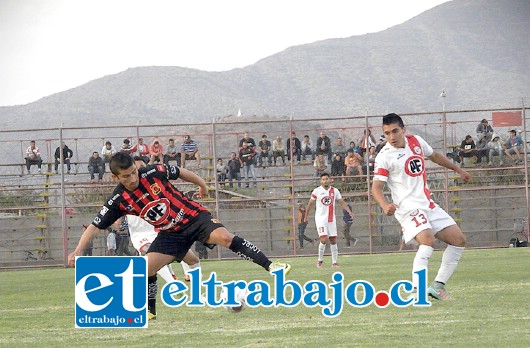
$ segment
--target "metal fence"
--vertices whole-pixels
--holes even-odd
[[[156,138],[165,146],[171,137],[178,146],[186,134],[198,142],[202,161],[188,161],[187,167],[202,176],[211,188],[210,196],[200,201],[233,232],[254,242],[268,255],[276,257],[314,254],[317,250],[309,244],[302,250],[299,245],[297,231],[297,203],[307,204],[312,189],[319,185],[310,156],[292,161],[277,159],[277,165],[255,166],[256,178],[237,182],[219,182],[214,164],[220,157],[226,162],[232,152],[238,152],[240,140],[247,131],[257,144],[265,133],[270,141],[280,135],[285,143],[293,131],[299,139],[308,134],[315,145],[320,132],[325,132],[334,146],[340,137],[348,148],[351,140],[358,144],[365,130],[371,129],[377,141],[381,132],[381,114],[338,118],[298,119],[294,118],[228,119],[216,122],[190,125],[129,125],[109,127],[32,129],[0,132],[0,267],[65,265],[67,253],[74,249],[82,232],[82,225],[90,223],[114,186],[110,173],[106,173],[102,182],[90,183],[87,162],[93,151],[100,151],[108,140],[119,150],[124,139],[129,139],[134,145],[141,136],[148,145]],[[529,206],[528,162],[519,165],[509,162],[502,166],[469,165],[474,178],[471,183],[463,183],[452,172],[430,164],[429,180],[434,199],[455,218],[466,235],[469,247],[492,247],[507,246],[511,237],[518,236],[520,240],[528,230]],[[394,218],[385,216],[370,195],[371,175],[368,171],[361,175],[334,178],[334,184],[353,207],[355,218],[351,233],[359,240],[355,248],[346,248],[339,232],[340,253],[373,253],[399,250],[400,228]],[[402,115],[409,133],[418,134],[429,142],[435,150],[445,154],[460,143],[467,133],[475,136],[476,125],[484,118],[491,121],[493,113],[512,112],[521,116],[519,122],[495,125],[495,132],[506,138],[508,130],[516,128],[526,142],[528,138],[526,108],[518,106],[503,109],[447,111],[436,113]],[[25,152],[32,139],[42,152],[43,164],[40,174],[33,165],[29,174],[24,162]],[[73,151],[70,174],[62,164],[55,170],[54,152],[61,140]],[[94,244],[93,255],[104,255],[106,250],[106,232],[102,231]],[[210,258],[231,258],[235,255],[228,250],[216,248],[208,252]],[[311,218],[305,233],[312,238],[318,238]],[[190,184],[175,182],[183,190],[193,189]],[[342,230],[342,213],[337,211],[339,231]]]

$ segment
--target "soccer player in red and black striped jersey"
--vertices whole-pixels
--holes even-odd
[[[232,234],[200,204],[189,199],[171,184],[170,180],[181,179],[199,186],[197,197],[207,196],[208,190],[205,181],[193,172],[175,166],[153,165],[138,169],[130,155],[120,152],[111,157],[110,168],[114,178],[119,182],[114,191],[92,222],[84,232],[75,250],[69,255],[68,262],[69,266],[75,266],[75,256],[81,255],[86,246],[95,238],[101,229],[105,229],[121,216],[128,214],[137,215],[157,228],[160,232],[147,252],[150,295],[149,300],[155,306],[151,295],[153,287],[156,293],[156,272],[162,267],[174,261],[188,261],[185,256],[195,241],[224,246],[245,259],[251,260],[271,272],[278,269],[290,270],[290,265],[281,263],[273,263],[253,243]]]

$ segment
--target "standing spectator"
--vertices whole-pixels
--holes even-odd
[[[463,168],[465,164],[463,159],[464,157],[469,158],[473,158],[473,164],[476,164],[477,160],[476,144],[473,140],[471,135],[466,135],[465,139],[463,140],[461,144],[459,153],[460,165]]]
[[[327,169],[326,160],[324,159],[324,155],[325,154],[321,153],[316,156],[316,157],[313,164],[313,167],[315,171],[315,176],[316,178],[320,178],[320,175],[324,173]]]
[[[313,162],[315,158],[315,153],[313,149],[313,143],[309,136],[310,135],[304,135],[303,139],[301,143],[301,149],[302,159],[305,163],[306,161],[306,157],[307,155],[311,155],[311,161]]]
[[[259,166],[263,166],[263,157],[267,157],[269,167],[272,163],[271,148],[271,142],[267,139],[267,135],[263,134],[261,139],[258,145],[258,149],[259,153],[258,158]]]
[[[222,158],[218,158],[217,161],[216,168],[217,180],[220,185],[224,187],[227,176],[229,170],[228,166],[224,164]]]
[[[285,144],[282,140],[282,136],[277,136],[275,140],[273,141],[272,146],[273,158],[274,164],[276,167],[277,163],[277,157],[281,157],[283,164],[285,164]]]
[[[375,164],[375,159],[377,155],[376,152],[376,148],[373,146],[372,145],[369,149],[368,153],[367,158],[368,171],[366,172],[373,173]]]
[[[361,155],[350,150],[348,150],[346,158],[344,160],[346,176],[351,176],[355,169],[356,170],[358,175],[362,175],[363,174],[362,165],[362,159]]]
[[[343,141],[341,137],[339,137],[338,139],[337,137],[336,143],[332,151],[336,154],[340,154],[342,160],[344,159],[346,154],[347,150],[346,146],[343,143]]]
[[[132,154],[136,153],[136,155],[140,156],[145,163],[149,163],[149,148],[144,142],[143,138],[139,138],[137,144],[136,144],[131,148],[129,153]]]
[[[130,154],[132,151],[132,146],[129,139],[127,139],[127,138],[123,140],[120,151],[123,152]]]
[[[508,140],[507,145],[507,149],[505,150],[505,154],[516,164],[522,163],[521,152],[523,152],[523,146],[524,144],[521,138],[517,136],[517,134],[516,130],[510,130],[509,132],[510,137]],[[512,155],[516,155],[517,156],[517,160],[516,161]]]
[[[73,156],[73,151],[66,146],[64,142],[61,142],[61,147],[57,147],[55,151],[54,157],[55,159],[55,171],[57,175],[58,173],[58,166],[60,162],[61,153],[61,149],[62,147],[63,162],[63,163],[67,165],[67,173],[70,174],[71,169],[71,165],[70,160]]]
[[[110,141],[106,141],[101,151],[101,156],[104,160],[105,163],[109,163],[110,162],[110,158],[117,152],[116,150]]]
[[[321,131],[316,143],[316,155],[320,154],[324,154],[327,161],[326,162],[326,167],[329,161],[330,163],[331,161],[332,153],[331,142],[330,138],[324,133],[326,132]]]
[[[248,188],[249,186],[249,177],[252,177],[254,187],[257,186],[255,170],[254,160],[253,160],[256,154],[254,148],[249,147],[246,141],[243,141],[243,146],[239,151],[239,158],[242,164],[244,177],[246,182],[245,186]]]
[[[30,145],[28,148],[27,147],[25,160],[28,173],[28,174],[32,173],[30,171],[31,165],[36,164],[38,167],[38,172],[41,173],[42,160],[40,150],[36,145],[35,141],[33,139],[31,142],[30,140]]]
[[[84,250],[82,256],[92,256],[93,254],[93,241],[91,241]],[[86,225],[83,225],[83,231],[85,231],[87,227]]]
[[[353,220],[352,215],[348,214],[348,211],[345,209],[343,209],[343,217],[344,225],[343,232],[346,244],[346,248],[350,248],[350,246],[355,246],[357,243],[357,239],[352,236],[351,233],[351,227],[353,223]],[[353,212],[351,204],[347,204],[347,208],[348,207],[350,212]]]
[[[254,139],[250,137],[249,132],[245,132],[244,135],[244,136],[239,142],[239,148],[240,150],[243,146],[243,142],[246,142],[248,147],[254,149],[255,149],[256,145],[256,143]]]
[[[91,157],[89,158],[88,163],[88,169],[90,176],[90,181],[93,182],[95,181],[95,173],[98,173],[98,181],[102,181],[104,173],[105,173],[105,163],[103,159],[99,156],[99,152],[95,151],[94,151]]]
[[[336,153],[331,164],[331,176],[334,177],[342,177],[342,181],[344,182],[344,176],[345,168],[344,161],[340,153]]]
[[[484,138],[486,138],[485,143],[486,144],[490,141],[492,140],[493,130],[486,119],[482,119],[481,123],[476,127],[477,138],[479,142]]]
[[[363,158],[370,146],[377,146],[375,138],[370,129],[365,129],[363,132],[363,136],[361,140],[357,143],[359,143],[360,154]]]
[[[375,149],[376,154],[378,154],[381,150],[386,144],[387,143],[385,135],[381,135],[379,138],[379,145],[378,143]]]
[[[112,227],[112,226],[107,229],[107,256],[115,256],[116,252],[116,231],[115,231]]]
[[[117,220],[114,225],[118,227],[116,234],[116,242],[117,246],[116,251],[116,255],[121,256],[125,255],[132,256],[133,254],[129,249],[129,244],[130,238],[128,225],[127,221],[123,215],[122,217]]]
[[[293,156],[297,155],[296,156],[298,165],[300,163],[301,155],[301,144],[300,140],[296,137],[296,133],[292,132],[290,138],[286,140],[288,141],[286,142],[287,150],[286,148],[287,153],[287,157],[290,162],[291,160],[291,152],[290,148],[291,144],[291,140],[294,144],[293,150]]]
[[[174,161],[175,161],[177,166],[180,166],[180,157],[179,148],[175,145],[174,141],[175,140],[171,138],[168,142],[168,146],[165,148],[164,155],[164,164],[169,165],[169,162],[173,160]]]
[[[158,139],[155,139],[149,148],[150,157],[149,164],[154,164],[155,162],[164,163],[164,149],[163,145],[161,145]]]
[[[196,160],[198,164],[198,167],[200,170],[201,166],[200,151],[199,151],[197,142],[191,139],[190,135],[184,135],[184,141],[181,145],[180,149],[181,153],[181,160],[182,168],[185,168],[185,164],[187,160]]]
[[[240,175],[241,168],[241,164],[240,160],[236,157],[236,153],[232,151],[230,159],[227,163],[229,170],[228,174],[229,186],[231,188],[233,187],[232,180],[234,179],[237,181],[238,187],[241,187],[241,173]]]
[[[314,241],[310,238],[305,235],[305,230],[307,226],[307,222],[305,220],[306,211],[306,207],[303,205],[301,201],[298,201],[298,219],[297,217],[298,225],[298,236],[300,245],[300,249],[304,248],[303,244],[304,240],[310,242],[312,246],[313,244],[314,246]]]
[[[208,251],[206,246],[202,242],[198,241],[196,241],[195,244],[195,251],[197,252],[199,259],[208,259]]]
[[[305,222],[307,222],[312,206],[316,204],[315,219],[315,223],[320,240],[318,251],[317,268],[322,268],[323,262],[323,258],[327,242],[329,239],[332,261],[332,267],[339,268],[338,259],[338,247],[336,243],[337,234],[337,230],[335,212],[335,203],[337,200],[345,211],[353,218],[353,214],[342,198],[340,191],[331,185],[331,179],[328,173],[321,173],[320,180],[321,185],[313,190],[308,204],[306,209]]]
[[[494,133],[492,136],[492,140],[488,143],[489,152],[488,156],[489,160],[488,166],[492,166],[492,162],[494,154],[499,156],[499,164],[501,167],[504,163],[503,164],[504,147],[498,135]]]

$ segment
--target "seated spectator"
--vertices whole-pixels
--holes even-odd
[[[348,151],[350,150],[354,152],[355,153],[359,153],[359,147],[357,146],[356,145],[354,141],[352,141],[349,143],[349,147],[346,151],[345,157],[346,156]]]
[[[324,153],[322,152],[316,156],[313,165],[315,172],[315,177],[320,179],[320,175],[325,172],[326,172],[327,166],[326,161],[324,157]]]
[[[480,124],[476,127],[477,138],[479,142],[484,138],[486,138],[485,143],[486,144],[490,141],[492,140],[493,130],[486,119],[483,119]]]
[[[274,164],[276,167],[277,163],[277,157],[281,157],[283,164],[285,164],[285,144],[282,140],[282,136],[277,136],[275,140],[273,141],[272,146],[273,158]]]
[[[356,169],[359,175],[363,174],[362,165],[362,159],[361,155],[352,151],[348,150],[347,155],[344,161],[346,176],[350,176]]]
[[[98,173],[98,181],[102,181],[104,173],[105,173],[105,163],[103,159],[99,156],[99,152],[95,151],[94,151],[91,157],[89,158],[88,163],[88,171],[90,175],[90,180],[91,182],[95,182],[95,173]]]
[[[104,146],[101,151],[101,156],[104,160],[105,163],[109,163],[110,162],[110,158],[117,152],[116,150],[110,141],[106,141]]]
[[[198,164],[198,168],[201,168],[200,155],[200,151],[199,151],[197,142],[191,139],[190,135],[184,135],[184,142],[180,145],[181,161],[182,167],[185,168],[185,164],[187,160],[196,160]]]
[[[291,141],[294,143],[293,152],[293,156],[297,155],[296,156],[298,165],[300,163],[301,155],[301,144],[300,140],[296,137],[296,133],[292,132],[291,136],[288,140],[287,138],[286,147],[286,152],[288,160],[291,161],[291,155],[290,151]]]
[[[262,138],[258,144],[258,165],[261,166],[263,165],[263,157],[267,157],[269,167],[272,163],[271,146],[271,142],[267,139],[267,135],[263,133]]]
[[[345,168],[344,161],[340,153],[336,153],[331,163],[331,176],[334,177],[342,177],[344,176]],[[344,181],[344,178],[342,178],[342,181]]]
[[[361,140],[359,142],[358,140],[359,146],[359,150],[360,148],[359,154],[360,154],[362,158],[366,153],[370,146],[377,146],[376,141],[374,135],[372,134],[370,129],[366,130],[366,128],[363,132],[363,136]]]
[[[218,157],[216,167],[217,181],[220,185],[224,187],[227,176],[229,170],[228,166],[224,164],[222,159]]]
[[[64,142],[62,142],[60,147],[57,147],[54,154],[55,162],[55,171],[57,175],[58,173],[58,168],[60,161],[61,153],[61,149],[62,147],[63,163],[67,165],[67,173],[70,174],[71,169],[71,165],[70,160],[73,156],[73,151],[67,147]]]
[[[179,149],[175,144],[173,139],[172,138],[168,140],[168,145],[165,149],[164,154],[164,164],[169,165],[170,160],[171,161],[175,161],[177,166],[180,166],[181,158],[180,154]]]
[[[386,144],[387,143],[385,135],[381,135],[379,138],[379,143],[375,148],[375,152],[377,155]]]
[[[148,165],[149,164],[153,164],[156,162],[163,163],[164,161],[163,155],[164,153],[164,149],[163,145],[161,145],[158,139],[155,139],[149,148],[150,158]]]
[[[31,140],[33,141],[30,141],[30,145],[28,148],[27,147],[25,160],[28,173],[29,174],[31,173],[30,169],[32,164],[33,166],[35,163],[38,167],[38,172],[41,173],[41,168],[43,160],[42,161],[40,150],[35,144],[35,140]]]
[[[140,156],[145,163],[148,163],[150,158],[149,157],[149,147],[145,144],[144,143],[143,138],[139,138],[137,144],[136,144],[130,149],[130,153],[133,154]]]
[[[509,133],[510,137],[507,142],[506,146],[508,146],[504,153],[508,156],[507,157],[514,161],[514,164],[518,164],[523,162],[522,159],[521,154],[523,150],[524,143],[521,138],[517,136],[517,131],[515,130],[510,130]],[[516,155],[517,159],[516,159],[511,155]]]
[[[327,160],[326,163],[331,162],[332,152],[331,145],[331,141],[329,137],[323,131],[319,133],[321,134],[317,140],[316,145],[316,155],[321,154],[321,153],[325,155]]]
[[[345,157],[347,152],[347,148],[346,147],[343,143],[343,141],[341,137],[337,138],[335,146],[333,148],[333,153],[338,154],[336,153],[340,154],[342,161]]]
[[[229,169],[228,173],[229,187],[232,188],[233,186],[232,181],[233,179],[237,180],[238,184],[238,187],[241,187],[241,173],[240,175],[241,168],[241,164],[240,160],[236,157],[236,153],[232,151],[230,159],[227,164],[227,165]]]
[[[504,149],[505,150],[502,142],[500,138],[495,132],[492,136],[492,140],[488,143],[489,152],[488,156],[489,160],[488,165],[492,167],[492,164],[493,156],[498,155],[499,157],[499,164],[501,167],[504,163],[503,162]]]
[[[252,177],[254,187],[257,187],[256,176],[255,171],[254,158],[256,154],[254,148],[249,147],[245,140],[243,144],[243,147],[239,151],[239,158],[242,164],[243,172],[246,182],[246,187],[249,188],[249,178]]]
[[[489,154],[489,150],[487,138],[488,137],[484,136],[478,141],[476,150],[477,162],[477,163],[481,163],[485,164]]]
[[[313,143],[309,136],[310,135],[304,135],[303,139],[301,143],[301,151],[302,159],[305,163],[306,161],[306,157],[307,155],[311,155],[311,161],[313,162],[315,158],[315,153],[313,147]]]
[[[132,151],[132,146],[129,139],[127,139],[127,138],[123,140],[120,151],[123,152],[130,154]]]
[[[463,158],[467,157],[468,158],[473,158],[473,163],[474,165],[477,161],[476,150],[476,145],[471,136],[472,135],[467,135],[461,144],[459,153],[460,165],[462,167],[464,167],[464,162]]]

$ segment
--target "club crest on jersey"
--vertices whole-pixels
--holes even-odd
[[[413,151],[414,153],[419,155],[422,152],[420,147],[416,145],[415,147],[414,145]]]
[[[413,217],[418,215],[419,214],[419,210],[417,209],[416,209],[412,211],[409,215]]]
[[[321,201],[324,206],[328,206],[332,204],[332,197],[328,196],[324,196],[321,200]]]
[[[142,210],[140,213],[140,217],[145,220],[152,225],[157,226],[167,223],[168,216],[170,211],[169,206],[170,208],[170,203],[168,199],[164,198],[149,202]]]
[[[407,175],[414,177],[422,175],[424,172],[424,161],[423,157],[419,156],[411,156],[406,160],[405,167],[405,171]]]
[[[155,183],[151,185],[150,184],[150,189],[153,193],[153,194],[157,195],[160,194],[161,190],[161,189],[158,184],[159,183]]]

